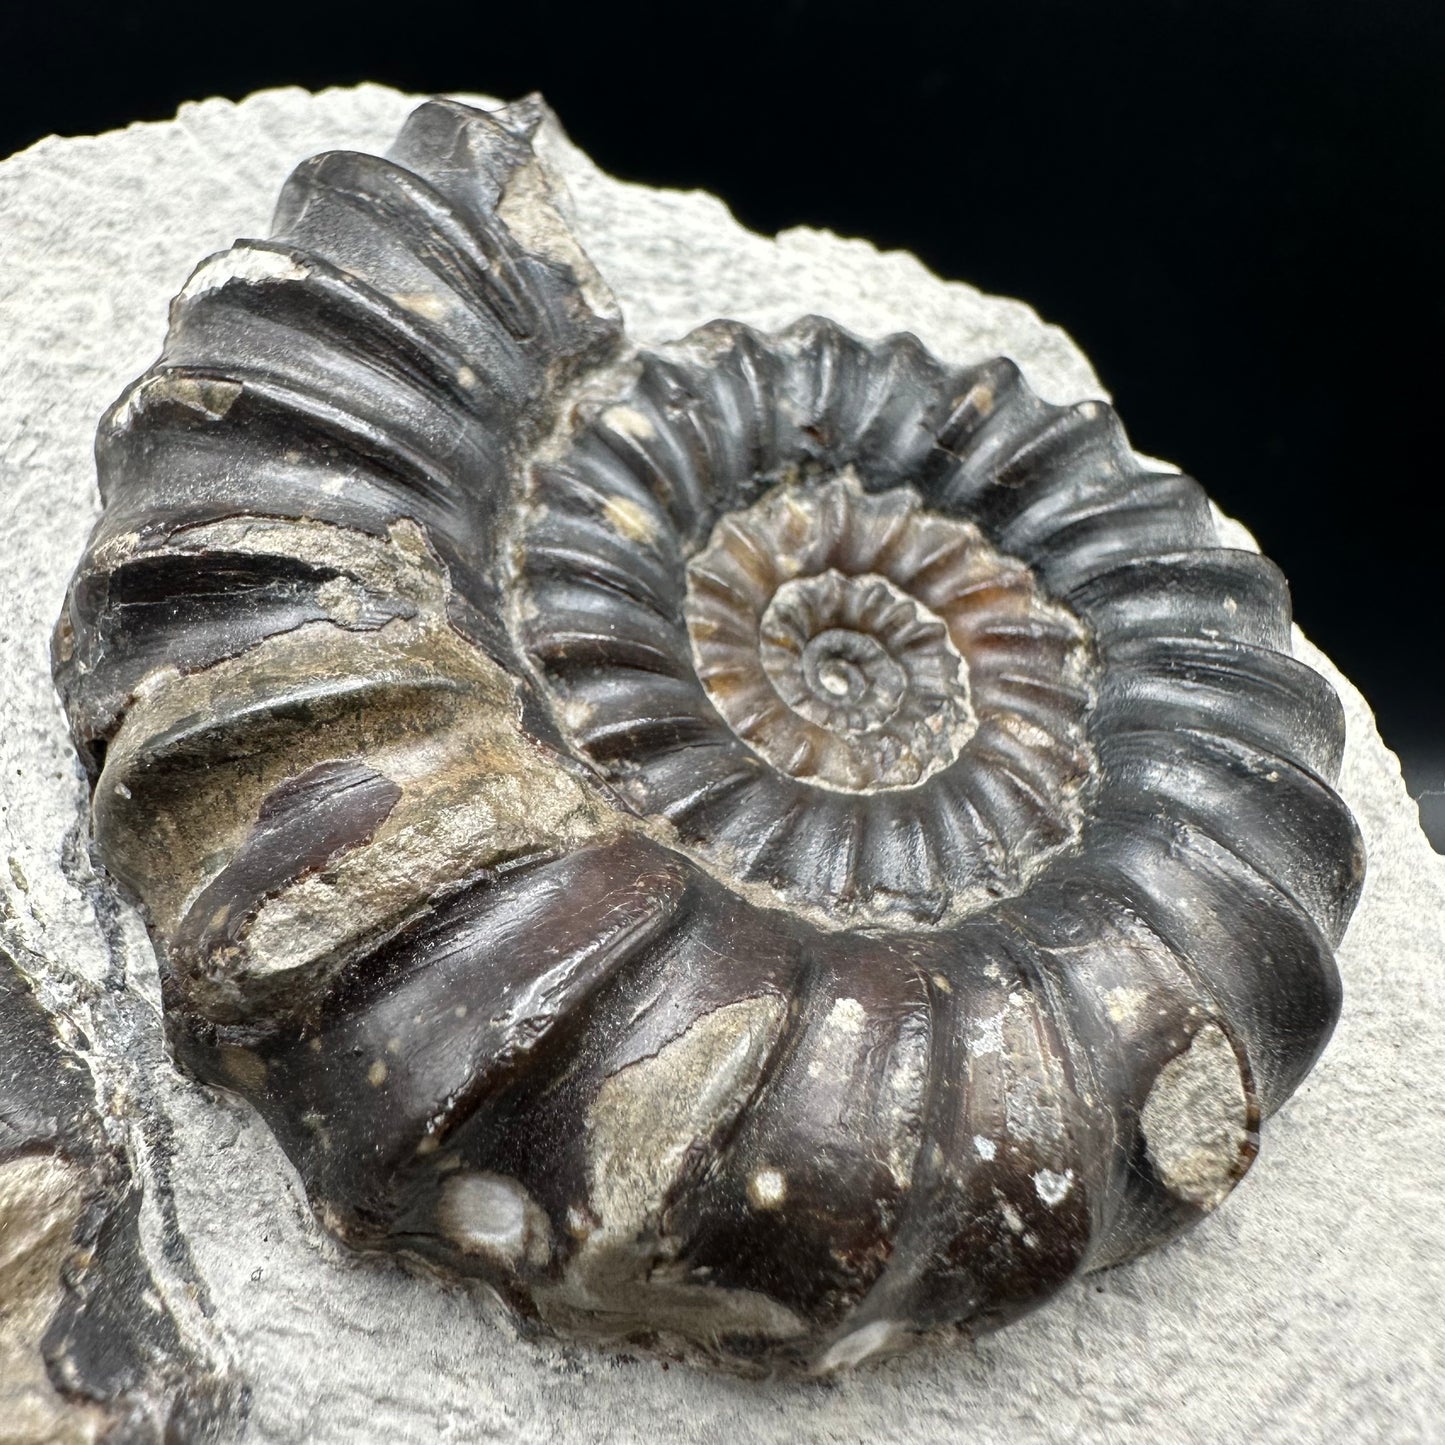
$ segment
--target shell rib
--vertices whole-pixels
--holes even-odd
[[[1290,655],[1289,596],[1270,562],[1220,545],[1200,486],[1140,464],[1108,406],[1044,404],[1007,359],[949,367],[907,335],[866,342],[817,317],[770,336],[726,320],[652,353],[631,346],[602,281],[569,234],[531,145],[546,112],[533,100],[487,114],[436,100],[415,111],[388,157],[324,154],[300,166],[283,191],[274,234],[208,259],[176,298],[164,355],[106,414],[97,443],[104,507],[55,634],[55,674],[88,771],[99,856],[143,906],[162,955],[168,1027],[185,1066],[250,1098],[279,1136],[326,1225],[356,1247],[396,1251],[495,1286],[524,1317],[569,1333],[704,1358],[739,1370],[839,1369],[945,1328],[989,1329],[1040,1303],[1069,1279],[1165,1241],[1218,1205],[1255,1157],[1259,1124],[1302,1080],[1329,1036],[1341,998],[1332,956],[1363,882],[1359,835],[1335,792],[1343,719],[1329,686]]]

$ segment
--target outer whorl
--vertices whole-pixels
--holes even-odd
[[[523,1316],[572,1333],[700,1356],[742,1369],[835,1369],[945,1327],[990,1328],[1039,1303],[1076,1273],[1126,1259],[1188,1227],[1222,1200],[1255,1156],[1259,1122],[1296,1088],[1327,1040],[1340,1004],[1333,956],[1363,879],[1359,836],[1334,792],[1344,721],[1329,686],[1290,656],[1288,592],[1270,562],[1221,546],[1198,484],[1140,464],[1107,405],[1045,405],[1006,359],[951,367],[905,336],[867,342],[811,317],[771,337],[724,320],[655,353],[629,344],[604,285],[565,227],[531,143],[544,111],[529,101],[489,115],[437,101],[415,111],[388,158],[338,152],[305,162],[284,188],[274,234],[206,260],[175,301],[165,353],[103,420],[97,449],[104,507],[55,635],[55,673],[88,771],[99,856],[142,904],[161,953],[170,1036],[186,1067],[251,1099],[285,1145],[326,1225],[358,1247],[398,1251],[496,1286]]]

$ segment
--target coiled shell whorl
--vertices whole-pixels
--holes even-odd
[[[1333,956],[1363,881],[1359,834],[1335,793],[1344,721],[1329,685],[1291,656],[1289,595],[1269,561],[1222,545],[1198,484],[1140,463],[1106,404],[1045,404],[1007,359],[950,366],[907,335],[864,341],[817,317],[770,336],[726,320],[650,352],[629,343],[605,285],[568,231],[532,142],[546,112],[533,100],[487,114],[437,100],[415,111],[387,157],[328,153],[299,166],[282,193],[273,235],[205,260],[175,300],[164,354],[102,421],[97,447],[103,507],[54,640],[56,678],[91,778],[98,856],[143,908],[160,950],[169,1034],[186,1067],[251,1099],[290,1154],[324,1223],[345,1240],[491,1283],[528,1321],[744,1368],[833,1370],[944,1328],[992,1328],[1040,1302],[1072,1277],[1159,1244],[1215,1208],[1253,1160],[1260,1122],[1297,1087],[1328,1038],[1341,1002]]]

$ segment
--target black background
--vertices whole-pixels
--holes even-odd
[[[1439,437],[1445,373],[1445,0],[1009,0],[851,5],[792,0],[763,5],[350,4],[1,3],[0,155],[52,132],[78,134],[171,115],[183,100],[291,83],[312,87],[374,79],[412,90],[544,91],[576,141],[605,168],[630,179],[716,191],[755,230],[812,224],[914,251],[936,272],[1021,298],[1069,330],[1092,359],[1140,450],[1178,462],[1251,529],[1292,580],[1297,620],[1369,697],[1438,838],[1445,838],[1445,522]]]

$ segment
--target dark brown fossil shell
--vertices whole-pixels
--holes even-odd
[[[271,240],[243,243],[201,265],[176,301],[165,353],[106,416],[97,442],[104,509],[55,636],[56,674],[94,791],[99,855],[143,904],[162,953],[171,1038],[187,1067],[248,1096],[283,1140],[326,1224],[356,1246],[400,1251],[495,1285],[526,1316],[567,1331],[700,1354],[743,1368],[835,1368],[940,1328],[997,1326],[1043,1300],[1074,1274],[1123,1260],[1187,1227],[1218,1204],[1253,1159],[1259,1124],[1300,1082],[1329,1036],[1341,999],[1332,955],[1362,883],[1360,839],[1334,792],[1344,723],[1328,684],[1291,657],[1287,590],[1268,560],[1221,546],[1199,485],[1140,464],[1107,405],[1045,405],[1008,360],[949,367],[906,336],[866,342],[813,318],[772,337],[723,321],[656,353],[630,347],[602,283],[561,222],[530,143],[543,111],[529,101],[490,115],[435,101],[414,113],[389,156],[323,154],[287,182]]]

